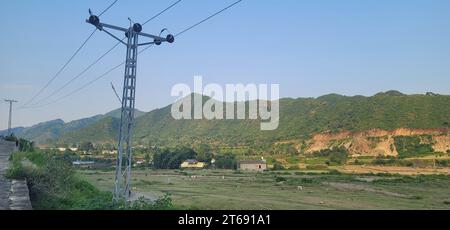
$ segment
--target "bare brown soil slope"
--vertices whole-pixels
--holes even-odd
[[[318,134],[308,141],[304,147],[306,153],[312,153],[335,147],[342,147],[348,150],[351,156],[377,156],[381,155],[386,156],[398,156],[398,152],[395,143],[395,137],[404,136],[415,136],[428,135],[432,137],[432,141],[431,144],[435,152],[440,152],[445,153],[450,150],[450,134],[449,129],[405,129],[403,128],[390,131],[376,129],[360,132],[347,132]]]

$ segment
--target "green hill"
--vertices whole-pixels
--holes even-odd
[[[109,135],[113,136],[116,131],[114,129],[114,122],[119,123],[120,119],[120,109],[118,109],[103,115],[98,115],[91,117],[72,121],[66,123],[61,119],[40,123],[31,127],[21,127],[12,129],[12,131],[16,136],[27,139],[39,144],[47,144],[52,143],[56,140],[66,136],[70,136],[68,139],[75,142],[79,139],[83,139],[83,133],[79,134],[79,130],[86,128],[87,131],[94,127],[103,128],[106,130],[100,129],[96,131],[101,135],[96,135],[98,142],[107,141],[112,141],[114,138],[107,139],[107,136]],[[145,113],[136,109],[136,117],[139,117],[145,114]],[[8,135],[7,130],[0,131],[0,135]],[[110,133],[111,134],[106,135],[103,131]],[[115,119],[119,120],[119,121],[111,121]]]
[[[347,131],[362,131],[376,128],[387,130],[402,128],[427,129],[449,127],[450,121],[450,96],[436,95],[405,95],[395,91],[390,91],[370,97],[358,96],[350,97],[334,94],[327,95],[317,98],[302,98],[294,99],[286,98],[280,100],[280,125],[278,129],[273,131],[260,131],[260,122],[256,120],[174,120],[171,115],[171,106],[152,111],[136,119],[136,125],[134,137],[136,144],[167,146],[172,146],[182,144],[193,145],[199,143],[206,143],[215,145],[236,146],[242,145],[261,146],[267,145],[277,141],[296,139],[306,139],[317,133]],[[103,143],[108,142],[114,142],[118,131],[118,119],[111,118],[100,120],[94,124],[72,132],[62,135],[58,142],[72,142],[91,141]]]

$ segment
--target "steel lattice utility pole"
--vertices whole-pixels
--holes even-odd
[[[138,47],[141,46],[154,44],[159,45],[163,42],[173,43],[175,39],[173,35],[170,34],[165,38],[158,36],[142,33],[142,27],[138,22],[128,28],[128,29],[103,23],[101,23],[99,17],[91,14],[87,22],[93,25],[98,29],[105,32],[123,44],[127,47],[125,66],[125,70],[122,101],[121,116],[121,122],[118,143],[118,152],[116,165],[116,169],[114,193],[114,200],[118,201],[122,199],[128,201],[131,195],[131,184],[132,150],[132,139],[134,122],[135,102],[136,80],[137,67]],[[127,44],[117,37],[105,29],[106,28],[124,32],[127,38]],[[147,37],[152,39],[154,41],[140,44],[138,42],[140,36]],[[123,157],[125,153],[126,158],[124,163]]]
[[[12,135],[11,127],[12,119],[12,111],[13,103],[17,103],[19,101],[11,100],[4,100],[4,101],[9,103],[10,104],[9,111],[8,129],[8,134],[9,136]]]

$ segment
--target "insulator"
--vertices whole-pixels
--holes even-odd
[[[155,39],[154,42],[156,45],[161,45],[162,44],[161,40],[159,40]]]
[[[138,24],[140,23],[135,23],[133,26],[133,28],[134,32],[139,33],[142,31],[142,25]]]
[[[100,20],[98,16],[92,15],[89,17],[89,23],[94,24],[92,25],[98,26],[100,24]]]
[[[168,34],[166,38],[167,42],[172,43],[175,41],[175,37],[171,34]]]

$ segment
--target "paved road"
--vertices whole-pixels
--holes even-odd
[[[10,206],[9,197],[11,189],[11,181],[5,178],[5,173],[9,165],[9,160],[10,156],[14,150],[15,146],[15,143],[8,142],[1,140],[0,141],[0,210],[9,210]]]

